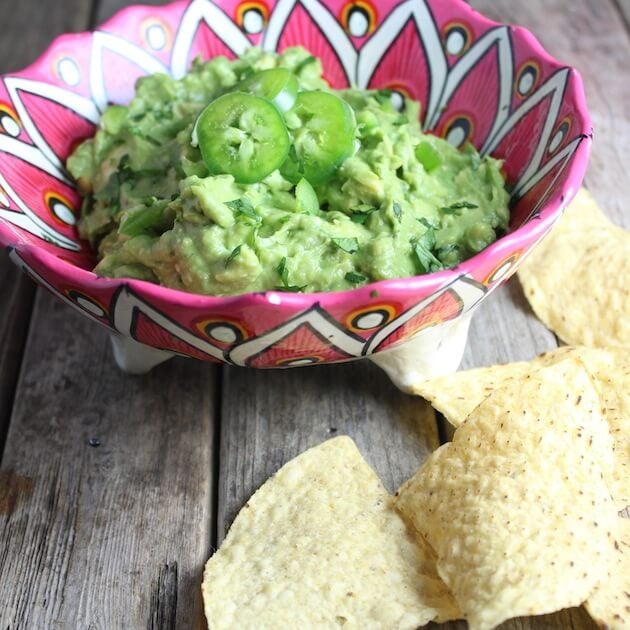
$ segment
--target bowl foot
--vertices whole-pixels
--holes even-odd
[[[403,391],[410,392],[413,385],[421,380],[455,372],[460,365],[466,345],[468,331],[472,313],[469,312],[452,322],[439,325],[422,331],[412,338],[393,349],[374,354],[368,358],[385,371],[396,386]]]
[[[174,356],[174,354],[166,351],[157,349],[138,342],[128,337],[113,332],[110,337],[112,347],[115,361],[119,368],[125,372],[138,375],[147,373],[156,366]]]

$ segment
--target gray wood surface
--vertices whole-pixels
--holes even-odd
[[[5,437],[9,422],[18,375],[22,359],[22,355],[30,318],[33,296],[35,287],[8,259],[6,252],[0,252],[0,346],[1,350],[0,355],[0,454],[2,453]]]
[[[13,629],[82,628],[193,628],[201,616],[199,588],[202,564],[210,552],[213,523],[215,380],[215,367],[181,359],[170,361],[143,378],[124,375],[114,365],[106,332],[47,294],[39,293],[2,465],[0,522],[0,627]]]
[[[199,586],[202,567],[211,547],[221,541],[238,510],[256,488],[292,456],[334,435],[350,434],[391,491],[396,488],[438,444],[438,428],[433,412],[422,400],[399,393],[376,367],[367,362],[280,371],[259,371],[216,367],[177,358],[141,378],[124,376],[114,367],[105,332],[43,293],[37,297],[0,474],[0,628],[190,628],[202,625]],[[596,129],[596,139],[587,184],[617,223],[630,225],[625,199],[630,195],[630,175],[627,170],[630,121],[625,109],[630,100],[627,61],[630,57],[630,39],[619,10],[628,1],[550,0],[474,0],[471,4],[493,18],[530,26],[550,52],[582,70]],[[473,320],[464,367],[529,358],[556,345],[555,338],[532,314],[515,279],[484,303]],[[35,11],[35,0],[12,3],[0,0],[7,37],[0,41],[2,69],[19,67],[36,56],[57,31],[84,29],[90,17],[98,23],[126,4],[123,0],[102,0],[91,12],[89,3],[66,0],[63,11]],[[0,355],[0,433],[20,358],[20,331],[24,332],[28,313],[28,285],[0,261],[0,342],[9,341]],[[595,627],[581,608],[533,619],[507,622],[504,629]],[[465,628],[461,622],[443,627]]]
[[[630,0],[615,0],[617,7],[626,23],[627,28],[630,33]]]
[[[340,365],[275,371],[258,371],[230,368],[225,369],[221,414],[222,420],[220,450],[221,471],[219,478],[218,530],[220,540],[237,512],[249,497],[268,477],[289,460],[304,450],[336,435],[349,434],[389,489],[393,491],[414,472],[430,451],[439,445],[434,413],[424,400],[403,394],[393,386],[383,372],[367,361]]]

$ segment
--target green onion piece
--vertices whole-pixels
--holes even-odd
[[[235,247],[232,251],[228,257],[225,262],[225,266],[226,268],[229,264],[231,262],[240,254],[242,245],[238,245],[240,246]]]

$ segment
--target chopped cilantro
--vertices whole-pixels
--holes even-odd
[[[375,92],[374,97],[380,104],[389,103],[393,92],[393,90],[389,89],[380,89]]]
[[[377,210],[377,208],[363,204],[351,212],[350,217],[352,222],[361,224],[365,223],[368,218],[371,214]]]
[[[291,292],[295,293],[298,292],[303,292],[307,285],[300,286],[294,285],[283,285],[285,286],[280,286],[274,287],[275,290],[287,292]]]
[[[130,237],[134,237],[144,233],[151,232],[161,233],[164,228],[164,219],[167,202],[153,197],[145,201],[145,206],[128,214],[117,230],[119,233]]]
[[[279,275],[284,286],[288,286],[288,270],[286,266],[287,261],[286,257],[282,257],[276,269]]]
[[[144,133],[138,126],[133,126],[129,128],[131,134],[147,142],[148,142],[154,146],[161,146],[162,143],[157,139],[149,134]]]
[[[294,285],[290,285],[288,279],[288,275],[287,262],[286,257],[282,257],[276,269],[279,275],[282,282],[282,286],[278,286],[274,287],[275,290],[289,292],[301,292],[305,289],[307,285],[300,286]]]
[[[252,220],[256,223],[262,222],[262,219],[253,206],[250,200],[246,196],[241,198],[226,202],[225,205],[234,211],[236,218],[245,217]]]
[[[359,244],[357,238],[353,237],[347,238],[331,238],[332,242],[340,249],[350,254],[355,253],[359,248]]]
[[[257,224],[251,231],[247,238],[247,244],[248,244],[250,248],[255,249],[255,246],[256,240],[258,236],[259,227]]]
[[[434,230],[438,228],[438,224],[424,217],[417,218],[417,220],[425,227],[426,227],[428,231],[429,229]]]
[[[172,117],[172,111],[169,105],[167,110],[163,110],[159,109],[157,110],[153,110],[152,113],[155,119],[159,121],[160,120],[171,119]]]
[[[474,209],[479,207],[478,205],[467,201],[463,201],[454,203],[449,206],[440,208],[440,211],[445,214],[458,214],[457,210],[466,209]]]
[[[235,247],[232,251],[228,257],[225,262],[225,266],[226,268],[229,264],[231,262],[240,254],[242,245],[238,245],[240,246]]]
[[[251,66],[247,66],[241,73],[240,77],[240,81],[250,77],[251,76],[256,73],[256,70]]]
[[[353,272],[349,272],[345,274],[345,279],[352,284],[360,284],[366,281],[367,279],[366,277],[358,273]]]
[[[306,58],[299,63],[295,68],[293,72],[297,75],[298,74],[306,67],[311,64],[317,61],[315,57],[311,55]]]
[[[398,202],[393,202],[392,208],[393,212],[399,223],[401,223],[402,219],[402,209]]]
[[[444,269],[444,266],[439,259],[437,259],[431,251],[422,241],[422,239],[412,241],[412,244],[417,260],[423,272],[426,273],[437,271]]]

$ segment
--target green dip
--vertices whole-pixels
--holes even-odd
[[[78,232],[98,250],[99,262],[94,271],[101,276],[137,278],[200,294],[225,295],[274,289],[310,292],[344,290],[376,280],[406,277],[451,267],[487,247],[505,231],[509,219],[508,198],[499,160],[480,157],[471,145],[460,151],[443,140],[420,132],[418,103],[407,98],[403,113],[393,108],[387,91],[343,90],[334,92],[352,106],[356,121],[354,150],[325,181],[311,185],[303,178],[297,185],[283,177],[278,168],[258,183],[236,184],[231,174],[210,175],[199,149],[191,144],[193,125],[205,106],[257,71],[281,66],[295,72],[301,90],[332,91],[321,77],[321,63],[302,48],[288,49],[280,56],[253,48],[237,61],[219,57],[205,63],[196,60],[190,72],[179,81],[161,74],[138,79],[135,96],[129,106],[110,106],[104,113],[96,136],[81,143],[66,163],[85,198]],[[293,113],[284,113],[288,125]]]

